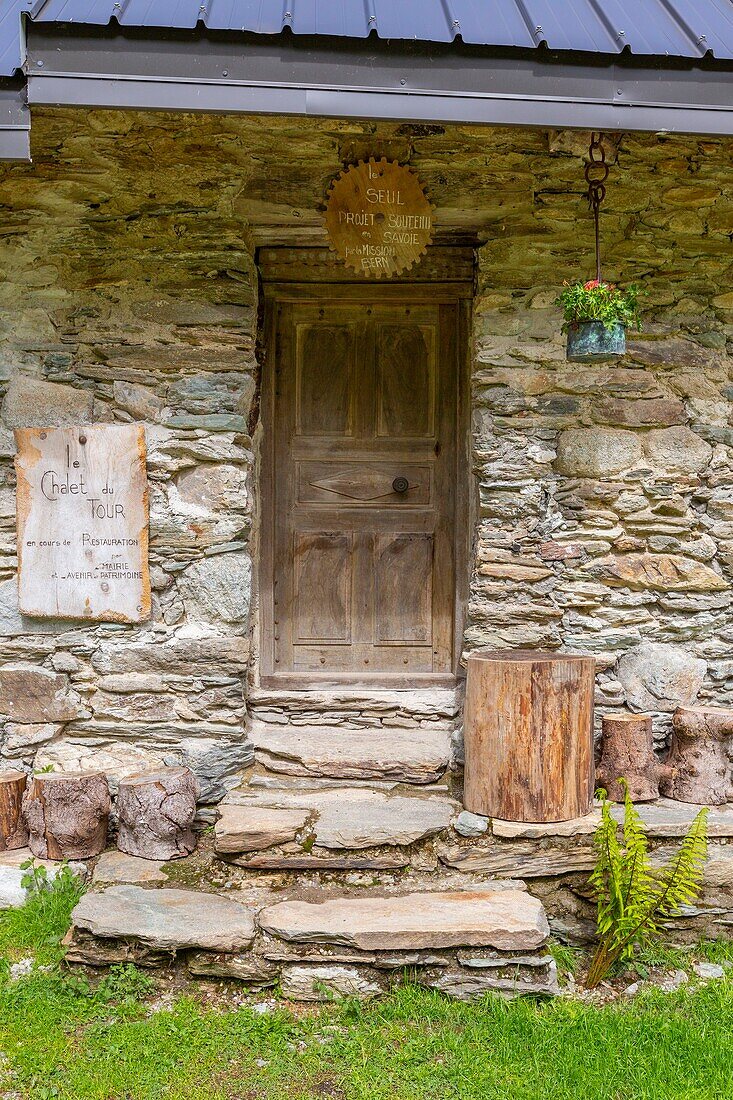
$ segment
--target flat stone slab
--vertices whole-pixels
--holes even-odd
[[[477,844],[463,846],[447,844],[439,846],[439,857],[442,863],[463,872],[485,873],[497,876],[518,879],[554,877],[571,873],[592,871],[597,858],[591,844],[566,848],[557,847],[544,849],[526,840],[507,843],[501,842],[493,845],[481,846]]]
[[[308,818],[308,848],[315,846],[335,850],[361,849],[382,846],[406,846],[447,829],[460,807],[455,801],[442,795],[431,795],[408,791],[396,792],[354,786],[310,790],[301,792],[289,789],[277,791],[247,788],[229,793],[222,808],[234,805],[255,807],[262,812],[262,821],[266,820],[266,811],[297,810]],[[272,812],[273,829],[279,820],[277,812]]]
[[[361,999],[367,999],[384,991],[384,983],[379,981],[372,971],[366,971],[353,966],[318,964],[314,965],[295,965],[283,967],[280,981],[282,995],[287,999],[299,1001],[324,1001],[341,997],[357,997]]]
[[[545,943],[550,932],[542,902],[523,891],[508,890],[417,893],[388,897],[350,897],[315,903],[295,900],[279,903],[263,910],[258,919],[262,930],[288,941],[344,944],[364,950],[401,950],[474,946],[495,948],[502,951],[535,950]]]
[[[215,852],[224,855],[261,851],[277,845],[293,841],[306,824],[311,812],[306,808],[290,808],[254,805],[223,805],[221,809],[221,815],[215,826]]]
[[[116,885],[102,891],[94,890],[84,895],[72,913],[72,926],[99,937],[111,939],[132,939],[149,946],[168,951],[189,948],[196,948],[220,952],[235,952],[249,946],[254,938],[254,920],[252,912],[240,903],[224,897],[207,893],[174,889],[144,889],[135,885]]]
[[[381,718],[402,714],[418,719],[452,719],[461,712],[461,693],[455,688],[423,688],[407,690],[368,689],[356,687],[328,688],[305,690],[287,690],[256,687],[248,695],[253,714],[270,711],[293,715],[300,713],[306,716],[319,713],[343,716],[377,715]]]
[[[270,770],[292,775],[362,779],[378,778],[421,784],[433,782],[442,776],[449,764],[450,734],[447,730],[381,728],[350,730],[328,726],[319,727],[267,726],[255,724],[250,732],[257,758]]]
[[[649,837],[679,837],[685,834],[702,807],[665,798],[652,802],[635,804]],[[710,808],[708,819],[708,837],[733,837],[733,803]],[[616,805],[611,812],[618,821],[623,821],[623,805]]]
[[[93,878],[93,884],[148,883],[167,882],[167,876],[163,869],[164,863],[160,861],[149,860],[127,854],[117,850],[102,853],[95,867]]]
[[[494,835],[503,838],[516,838],[537,839],[547,837],[568,837],[594,834],[601,820],[600,810],[594,810],[589,814],[582,817],[560,822],[544,823],[506,821],[499,819],[492,819],[491,827]]]

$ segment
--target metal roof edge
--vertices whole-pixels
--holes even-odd
[[[238,113],[294,114],[419,121],[639,130],[675,129],[702,133],[733,133],[733,98],[730,93],[732,64],[700,62],[667,68],[651,65],[634,65],[617,57],[565,60],[553,53],[550,64],[538,64],[536,54],[459,53],[418,48],[403,52],[383,45],[357,57],[346,43],[337,49],[316,40],[296,44],[294,38],[281,36],[234,43],[226,38],[209,40],[205,51],[194,38],[109,35],[106,28],[82,38],[41,32],[31,24],[28,39],[29,102],[43,104]]]
[[[30,137],[31,119],[27,102],[26,81],[15,79],[0,79],[0,162],[15,161],[30,161]]]
[[[420,123],[465,124],[565,129],[619,130],[733,136],[733,107],[698,106],[622,102],[502,95],[484,97],[435,95],[427,93],[393,93],[386,96],[383,91],[220,84],[203,84],[194,80],[164,81],[97,77],[79,78],[52,74],[30,78],[29,97],[33,105],[227,114],[276,114],[329,118],[353,118]]]

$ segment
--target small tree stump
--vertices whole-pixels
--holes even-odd
[[[22,797],[26,788],[27,778],[26,773],[17,770],[0,773],[0,851],[22,848],[28,845],[28,830],[22,812]]]
[[[172,767],[136,773],[121,780],[117,800],[118,828],[117,844],[119,849],[128,854],[155,860],[170,860],[184,857],[195,850],[196,839],[192,829],[199,789],[195,776],[190,769],[183,767]]]
[[[648,801],[658,797],[662,766],[654,754],[652,734],[652,715],[622,713],[604,716],[602,720],[602,756],[596,771],[596,782],[607,791],[609,799],[619,802],[624,800],[624,791],[618,779],[626,779],[632,802]]]
[[[662,793],[676,800],[701,805],[721,805],[733,797],[733,787],[731,783],[728,747],[733,737],[733,709],[701,706],[678,707],[673,716],[673,733],[670,751],[663,769],[661,785]]]
[[[37,774],[30,780],[23,798],[23,810],[28,825],[30,849],[35,856],[54,860],[91,858],[102,852],[106,844],[108,820],[111,807],[109,787],[105,774],[97,772],[58,773]]]

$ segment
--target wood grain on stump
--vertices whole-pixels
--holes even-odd
[[[136,773],[120,781],[117,803],[119,826],[117,842],[119,849],[128,854],[156,860],[170,860],[184,857],[195,850],[196,840],[192,828],[199,790],[195,775],[186,767],[172,767]]]
[[[23,808],[29,831],[29,844],[34,856],[51,859],[85,859],[98,855],[105,847],[111,802],[108,782],[104,773],[94,772],[42,773],[31,778],[23,798]]]
[[[733,798],[733,788],[730,775],[729,747],[733,741],[733,709],[702,706],[685,706],[677,709],[673,716],[673,735],[669,754],[663,769],[661,784],[662,793],[675,800],[701,805],[720,805]]]
[[[530,651],[501,651],[479,650],[469,655],[464,727],[465,751],[465,807],[472,812],[511,821],[546,822],[567,820],[587,814],[592,809],[594,768],[593,757],[593,708],[595,660],[591,657]]]
[[[638,802],[652,800],[659,796],[659,782],[662,770],[662,766],[654,754],[651,715],[622,713],[604,716],[602,720],[602,755],[596,773],[596,784],[607,791],[609,799],[620,802],[624,800],[624,790],[619,781],[622,777],[627,782],[631,801]]]
[[[22,798],[26,787],[27,777],[24,772],[17,770],[0,773],[0,851],[22,848],[28,844],[28,830],[22,811]]]

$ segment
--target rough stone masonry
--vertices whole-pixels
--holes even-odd
[[[229,780],[252,758],[245,732],[246,684],[256,672],[257,457],[262,438],[257,399],[257,244],[324,243],[321,212],[327,185],[344,164],[371,153],[409,161],[427,185],[442,240],[478,240],[478,279],[472,348],[473,470],[478,501],[465,645],[566,648],[596,656],[598,714],[623,706],[654,712],[658,743],[666,739],[674,707],[697,699],[732,704],[733,448],[733,142],[699,137],[619,135],[601,227],[607,278],[642,285],[645,328],[622,362],[586,367],[566,364],[554,299],[562,282],[592,274],[592,233],[583,198],[582,152],[588,137],[524,130],[227,117],[48,110],[34,113],[33,164],[0,168],[0,376],[4,390],[0,439],[0,757],[8,763],[100,767],[116,778],[142,766],[181,761],[197,773],[205,803],[220,799]],[[23,619],[16,610],[13,427],[141,421],[148,437],[153,618],[141,627]]]

